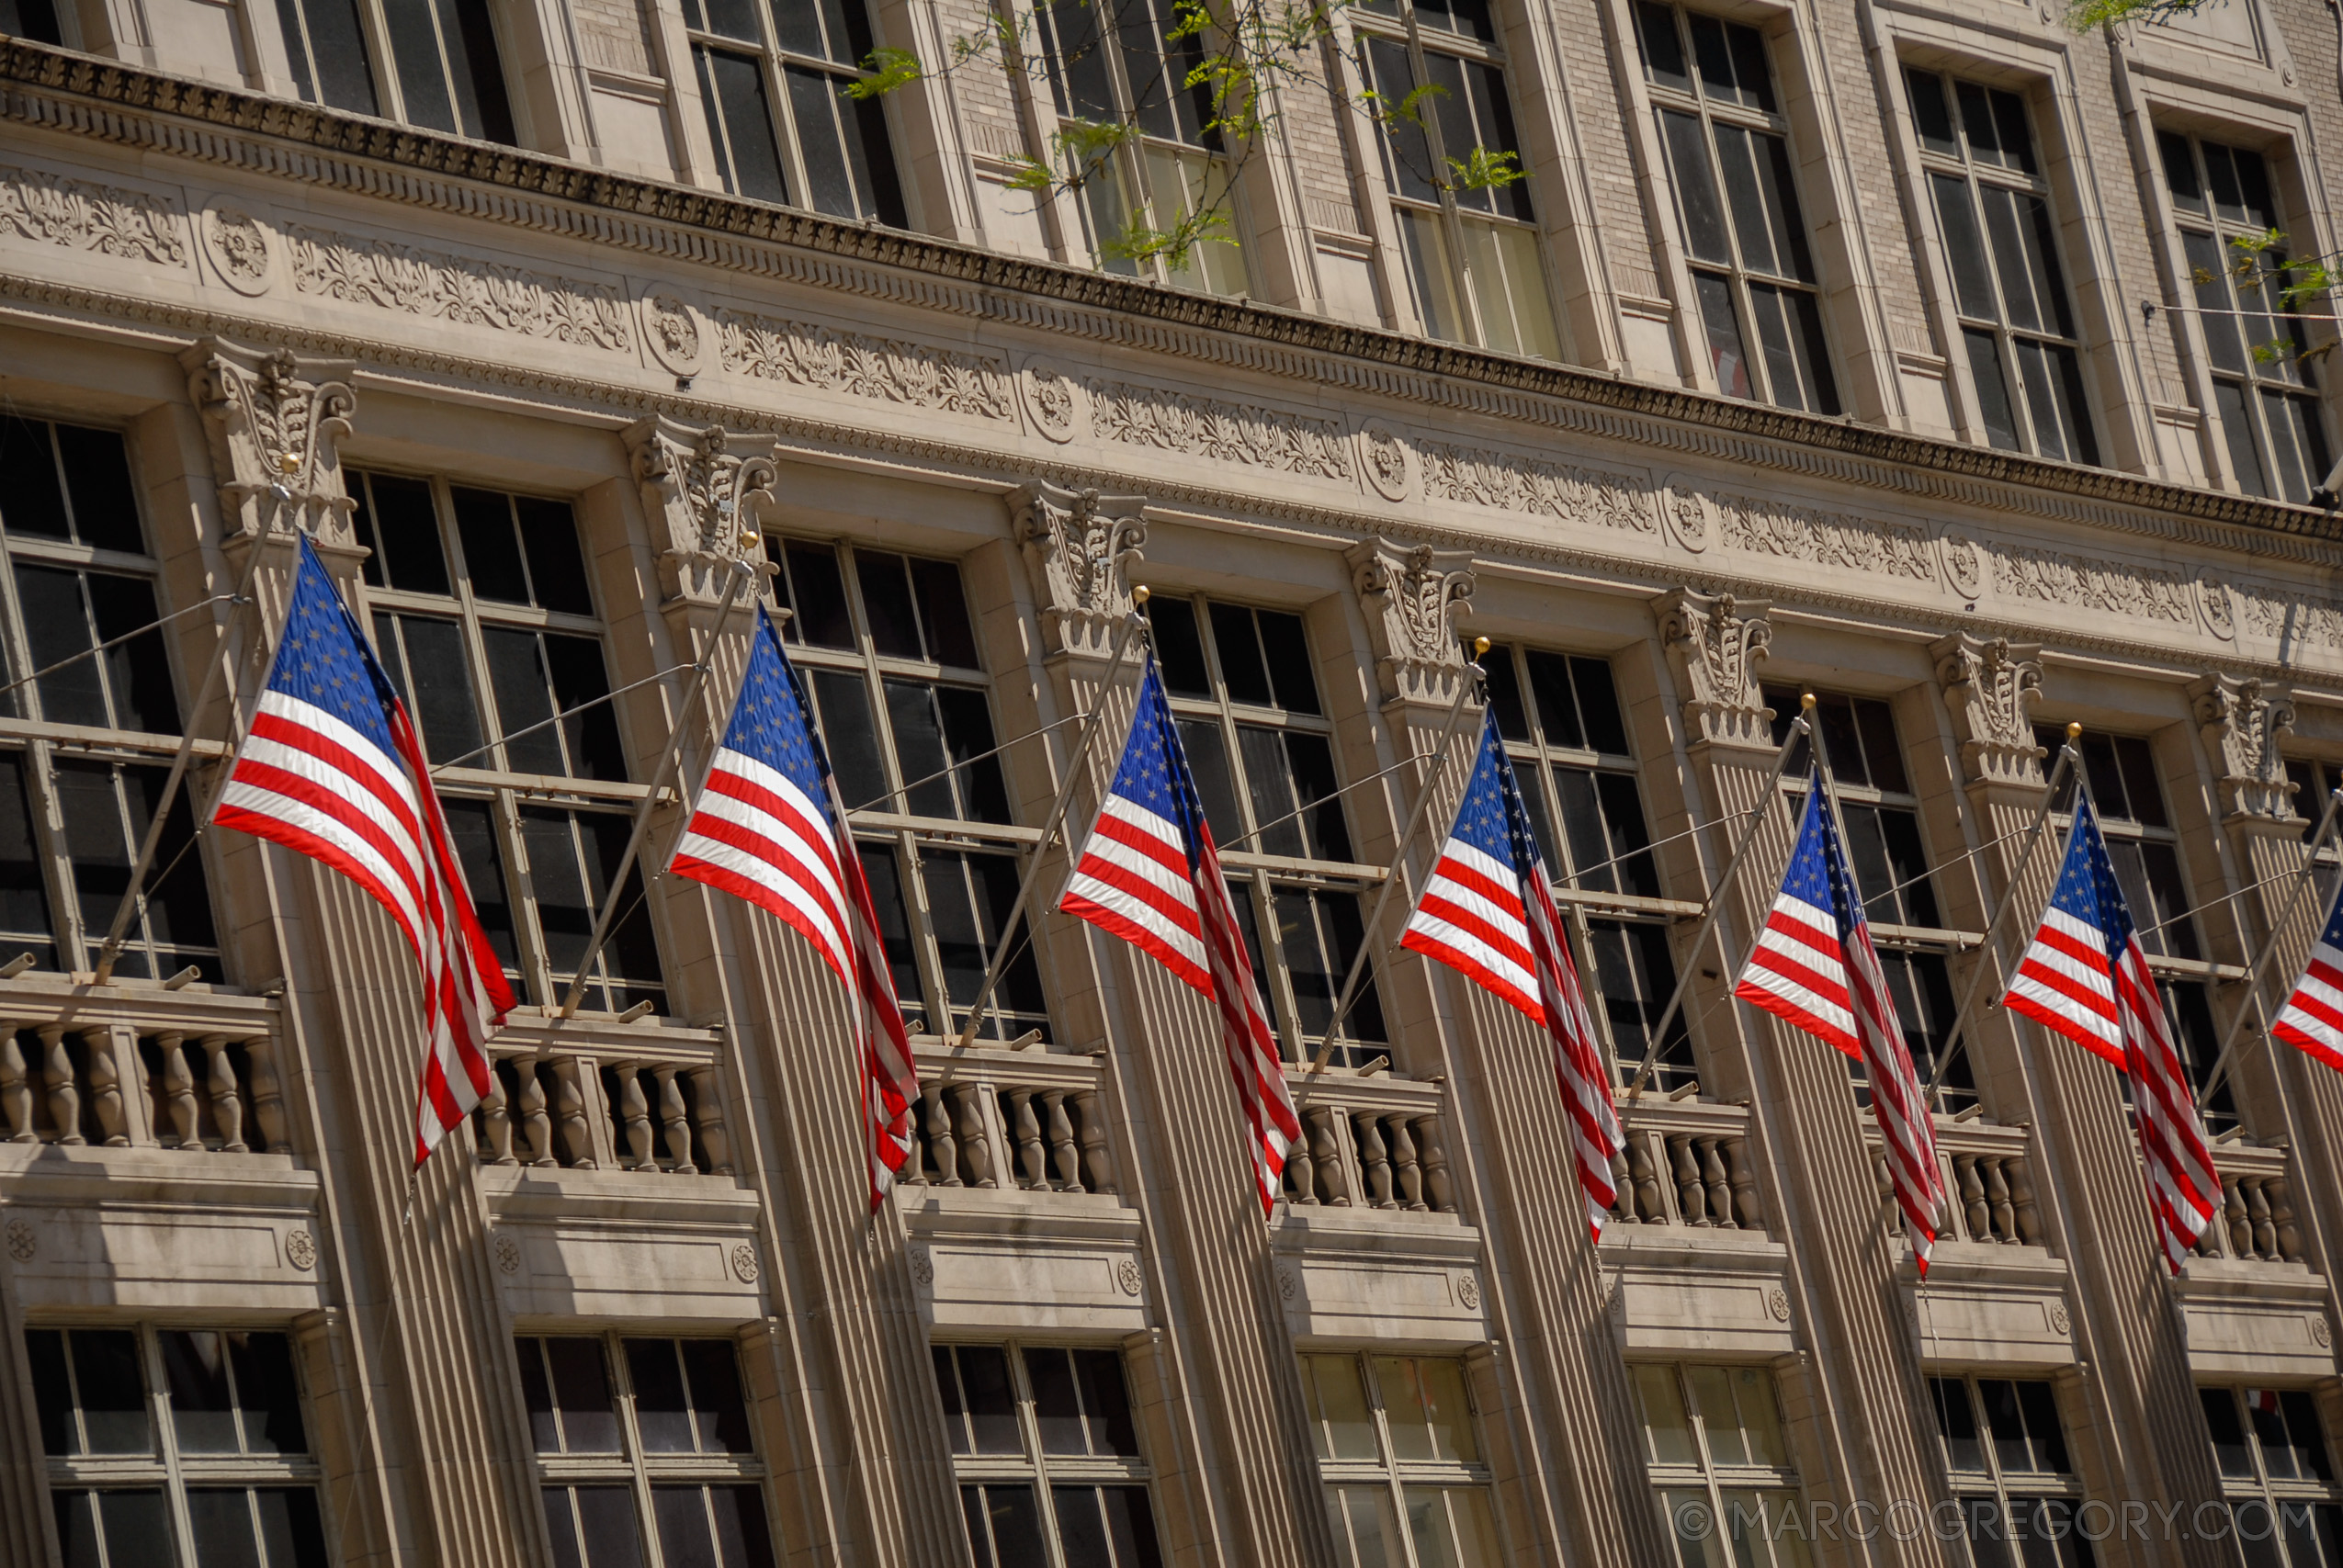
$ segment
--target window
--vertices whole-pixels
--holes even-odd
[[[475,139],[510,144],[517,141],[489,0],[278,0],[277,9],[297,91],[302,100]],[[385,69],[370,39],[387,40],[391,57]]]
[[[2235,1529],[2248,1568],[2343,1568],[2343,1491],[2337,1487],[2332,1460],[2315,1398],[2309,1390],[2203,1387],[2198,1390]]]
[[[1115,1350],[1017,1345],[939,1345],[932,1348],[934,1369],[969,1538],[978,1568],[1160,1568],[1161,1558],[1121,1359]]]
[[[2324,481],[2330,461],[2313,365],[2302,356],[2309,343],[2301,321],[2279,308],[2279,292],[2287,285],[2288,254],[2281,248],[2238,249],[2233,238],[2265,242],[2280,226],[2269,169],[2260,153],[2163,130],[2157,141],[2210,363],[2218,414],[2237,485],[2248,493],[2307,503],[2311,490]]]
[[[613,707],[606,701],[554,723],[555,716],[611,695],[602,633],[575,520],[567,502],[413,477],[352,472],[357,536],[370,551],[364,566],[377,651],[418,725],[480,919],[517,996],[525,1001],[557,1001],[577,972],[613,872],[624,852],[640,791],[627,787],[627,760]],[[585,1004],[616,1011],[666,996],[640,865],[630,869],[619,919],[588,977]]]
[[[1357,38],[1359,69],[1380,125],[1385,175],[1416,314],[1429,336],[1514,354],[1557,360],[1559,353],[1527,177],[1475,188],[1460,177],[1477,164],[1489,162],[1519,173],[1521,158],[1489,0],[1364,0],[1350,15]]]
[[[1494,1522],[1488,1467],[1461,1361],[1415,1357],[1306,1354],[1300,1358],[1307,1405],[1341,1568],[1497,1568],[1506,1561]]]
[[[1229,184],[1234,175],[1218,133],[1209,128],[1217,114],[1208,86],[1187,85],[1204,60],[1204,44],[1193,32],[1182,37],[1183,18],[1173,0],[1121,0],[1115,6],[1111,48],[1102,36],[1104,0],[1054,0],[1036,8],[1055,109],[1063,126],[1106,125],[1135,128],[1137,139],[1121,147],[1087,154],[1069,146],[1061,177],[1079,178],[1092,248],[1101,265],[1111,271],[1228,296],[1246,295],[1250,283]],[[1226,227],[1206,226],[1228,238],[1202,241],[1177,265],[1163,258],[1140,259],[1118,254],[1116,245],[1135,225],[1168,231],[1205,211],[1225,216]]]
[[[1158,592],[1148,607],[1160,669],[1214,838],[1231,875],[1232,898],[1276,1032],[1289,1055],[1307,1058],[1324,1037],[1337,995],[1362,942],[1364,924],[1356,880],[1309,872],[1300,862],[1351,863],[1353,849],[1336,777],[1331,725],[1324,716],[1302,617],[1292,614]],[[1348,1040],[1380,1043],[1387,1035],[1370,970],[1341,1027]],[[1384,1052],[1346,1043],[1330,1060],[1361,1066]]]
[[[1947,969],[1949,955],[1957,949],[1939,933],[1942,923],[1920,829],[1917,797],[1911,789],[1891,707],[1884,700],[1818,692],[1815,716],[1840,798],[1847,853],[1916,1071],[1924,1085],[1934,1074],[1957,1009]],[[1973,1068],[1965,1050],[1947,1066],[1941,1108],[1957,1111],[1975,1102]],[[1800,708],[1797,687],[1768,684],[1761,699],[1772,709],[1776,743],[1786,737]],[[1801,778],[1810,766],[1810,748],[1803,742],[1792,755],[1790,772]],[[1861,1102],[1870,1103],[1863,1066],[1850,1058]]]
[[[2053,1386],[2048,1381],[1931,1376],[1928,1380],[1943,1455],[1972,1563],[1984,1568],[2089,1568],[2095,1557],[2076,1516],[2084,1494],[2072,1471]]]
[[[1499,644],[1479,660],[1488,675],[1487,695],[1510,753],[1549,873],[1567,886],[1582,893],[1654,899],[1663,897],[1658,864],[1652,852],[1625,722],[1607,660]],[[1586,904],[1567,904],[1613,1048],[1629,1076],[1638,1067],[1677,977],[1669,941],[1668,917],[1655,910],[1590,913]],[[1696,1077],[1689,1032],[1680,1011],[1655,1066],[1657,1086],[1666,1090]]]
[[[311,1456],[289,1340],[282,1332],[143,1327],[28,1328],[26,1337],[55,1524],[64,1562],[77,1568],[141,1568],[168,1562],[240,1562],[257,1568],[324,1568],[328,1561],[319,1494],[320,1467]]]
[[[54,46],[62,46],[64,42],[53,0],[0,0],[0,32]]]
[[[1017,836],[996,743],[987,686],[959,570],[955,562],[767,536],[767,557],[784,567],[775,589],[791,614],[783,633],[812,694],[838,785],[854,824],[898,994],[914,1032],[956,1033],[985,973],[1021,877]],[[987,1032],[1002,1041],[1049,1026],[1043,985],[1027,925],[988,1006]]]
[[[1757,28],[1645,0],[1636,6],[1645,69],[1677,198],[1681,232],[1718,388],[1725,395],[1831,415],[1839,412],[1810,247],[1796,193],[1788,123],[1778,104],[1764,37]]]
[[[163,791],[182,724],[160,613],[156,563],[148,554],[124,441],[118,432],[10,417],[0,418],[0,528],[9,569],[0,585],[9,680],[27,682],[0,699],[0,712],[31,722],[29,735],[0,748],[0,942],[7,957],[29,950],[45,968],[86,969],[108,930]],[[116,973],[160,979],[192,964],[207,981],[224,979],[202,857],[195,843],[192,794],[184,788],[161,842],[142,918],[133,920]]]
[[[2283,761],[2287,779],[2297,787],[2292,804],[2294,813],[2304,819],[2303,837],[2306,842],[2315,839],[2331,792],[2343,787],[2343,771],[2329,761],[2291,757]],[[2333,903],[2338,869],[2343,867],[2343,840],[2333,836],[2318,852],[2312,873],[2321,908]]]
[[[1758,1368],[1640,1364],[1632,1368],[1643,1414],[1649,1474],[1676,1546],[1678,1568],[1707,1568],[1723,1561],[1722,1544],[1729,1540],[1735,1568],[1805,1568],[1809,1562],[1798,1482],[1787,1452],[1771,1378]]]
[[[1980,419],[1991,446],[2086,465],[2100,461],[2083,380],[2077,329],[2058,256],[2055,219],[2023,97],[2011,92],[1917,69],[1906,72],[1913,119],[1952,279],[1963,347],[1975,384]]]
[[[909,224],[881,97],[848,98],[843,92],[860,78],[875,45],[866,0],[684,0],[694,63],[722,187],[730,194],[809,209],[847,220],[874,220],[900,229]]]
[[[752,1426],[732,1340],[707,1338],[624,1337],[614,1336],[521,1336],[515,1342],[556,1568],[770,1568],[775,1562]]]

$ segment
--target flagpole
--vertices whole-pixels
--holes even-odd
[[[1979,964],[1964,992],[1923,1095],[1923,1102],[1934,1108],[1966,1020],[1998,955],[1998,935],[2005,918],[2016,902],[2013,897],[2005,896],[1994,910],[1979,949]],[[2043,796],[2009,878],[2009,892],[2013,896],[2040,837],[2049,822],[2058,788],[2069,768],[2075,767],[2080,781],[2079,756],[2076,749],[2082,726],[2070,722],[2056,761],[2045,785]]]
[[[1777,783],[1799,738],[1814,734],[1812,693],[1801,695],[1802,713],[1794,719],[1767,774],[1761,795],[1717,885],[1710,894],[1700,925],[1686,951],[1688,959],[1656,1027],[1649,1033],[1645,1055],[1627,1091],[1630,1101],[1638,1100],[1654,1068],[1668,1029],[1679,1011],[1699,962],[1699,953],[1724,913],[1724,897],[1751,851],[1776,792]]]
[[[1104,723],[1107,708],[1105,698],[1118,677],[1151,593],[1144,584],[1131,589],[1133,606],[1117,632],[1110,661],[1098,688],[1098,697],[1067,761],[1059,790],[1046,816],[1027,869],[1010,908],[1001,923],[988,968],[968,1009],[968,1020],[956,1040],[955,1049],[965,1050],[974,1043],[985,1005],[1002,977],[1013,950],[1010,939],[1024,911],[1043,867],[1045,859],[1081,778],[1081,767]]]
[[[2337,827],[2339,805],[2343,805],[2343,788],[2330,792],[2317,828],[2280,915],[2272,924],[2248,970],[2244,995],[2209,1072],[2198,1101],[2201,1111],[2207,1107],[2228,1067],[2242,1036],[2242,1028],[2249,1013],[2261,1010],[2259,988],[2268,964],[2274,955],[2278,942],[2290,925],[2303,892],[2310,886],[2317,863],[2317,855]]]
[[[1428,812],[1435,785],[1458,728],[1465,704],[1486,675],[1477,661],[1492,645],[1486,636],[1474,638],[1474,657],[1459,673],[1459,688],[1415,804],[1393,852],[1391,863],[1363,931],[1360,946],[1335,1001],[1322,1042],[1308,1070],[1313,1077],[1323,1072],[1339,1040],[1339,1028],[1355,999],[1390,898],[1402,875],[1406,852]]]
[[[285,484],[272,483],[268,492],[277,502],[252,543],[222,633],[209,659],[203,682],[184,726],[184,732],[159,799],[94,966],[94,985],[108,985],[123,945],[130,924],[142,902],[142,889],[192,758],[198,720],[213,696],[233,649],[233,640],[243,613],[250,607],[253,583],[266,547],[276,537],[279,510],[292,499]],[[298,469],[299,462],[289,454],[279,454],[278,463],[288,473]]]
[[[606,943],[630,871],[636,863],[652,812],[681,761],[677,752],[695,702],[704,685],[743,582],[756,571],[747,560],[735,558],[728,581],[728,586],[709,632],[706,650],[694,666],[650,787],[636,814],[628,842],[613,874],[587,947],[556,1016],[563,1020],[572,1016],[583,996],[592,966]]]

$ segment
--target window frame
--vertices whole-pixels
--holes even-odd
[[[2266,1449],[2246,1393],[2268,1391],[2282,1400],[2289,1394],[2306,1394],[2319,1422],[2329,1471],[2343,1478],[2343,1471],[2337,1471],[2336,1445],[2315,1390],[2289,1386],[2257,1392],[2231,1382],[2198,1383],[2199,1397],[2216,1392],[2228,1393],[2238,1415],[2255,1468],[2253,1476],[2232,1476],[2221,1468],[2217,1450],[2214,1457],[2223,1499],[2232,1510],[2233,1522],[2239,1505],[2258,1502],[2267,1508],[2273,1526],[2269,1541],[2284,1541],[2282,1506],[2292,1501],[2325,1510],[2331,1525],[2343,1525],[2343,1483],[2309,1477],[2279,1477],[2269,1473]],[[2326,1562],[2293,1563],[2292,1568],[2330,1568],[2336,1558],[2325,1552]],[[2277,1568],[2280,1554],[2273,1552],[2266,1559],[2252,1559]],[[2289,1561],[2294,1556],[2289,1542],[2283,1551]]]
[[[1717,1559],[1686,1560],[1670,1495],[1697,1490],[1705,1495],[1709,1541],[1730,1540],[1730,1517],[1725,1497],[1726,1491],[1788,1492],[1803,1522],[1808,1506],[1782,1410],[1779,1380],[1766,1364],[1671,1360],[1636,1360],[1629,1364],[1630,1377],[1636,1381],[1636,1410],[1647,1442],[1643,1460],[1647,1483],[1662,1514],[1662,1524],[1682,1568],[1698,1568]],[[1710,1422],[1701,1408],[1692,1371],[1713,1371],[1730,1375],[1754,1371],[1763,1382],[1772,1402],[1775,1429],[1783,1445],[1783,1464],[1721,1464],[1716,1461],[1710,1438]],[[1662,1461],[1652,1443],[1650,1417],[1639,1379],[1647,1371],[1663,1372],[1673,1378],[1693,1457],[1690,1462]],[[1811,1568],[1803,1525],[1799,1530],[1777,1531],[1775,1559],[1780,1568]],[[1796,1540],[1803,1558],[1783,1559],[1777,1547],[1781,1540]]]
[[[1496,1471],[1489,1455],[1489,1423],[1483,1415],[1466,1356],[1420,1353],[1389,1348],[1362,1350],[1300,1347],[1296,1356],[1346,1360],[1358,1379],[1375,1437],[1377,1456],[1372,1459],[1339,1459],[1314,1453],[1320,1490],[1332,1511],[1334,1489],[1381,1486],[1387,1489],[1388,1511],[1383,1519],[1393,1539],[1386,1549],[1388,1568],[1420,1568],[1406,1504],[1409,1486],[1479,1493],[1501,1552],[1505,1542],[1505,1524],[1495,1489]],[[1375,1365],[1377,1360],[1433,1361],[1454,1366],[1466,1404],[1466,1419],[1471,1424],[1479,1460],[1401,1459],[1392,1434],[1390,1415]],[[1306,1364],[1299,1369],[1305,1383],[1306,1410],[1315,1404],[1316,1375]],[[1343,1529],[1337,1525],[1337,1562],[1352,1560]]]
[[[2065,1407],[2058,1398],[2057,1380],[2047,1377],[1981,1378],[1972,1371],[1925,1371],[1932,1409],[1939,1395],[1935,1384],[1941,1382],[1962,1388],[1977,1431],[1980,1452],[1986,1462],[1982,1469],[1954,1467],[1950,1445],[1938,1416],[1939,1455],[1953,1502],[1960,1506],[1964,1540],[1972,1539],[1965,1533],[1975,1523],[1966,1505],[1988,1494],[1998,1511],[1998,1518],[2010,1540],[2019,1539],[2010,1503],[2013,1488],[2027,1501],[2058,1501],[2079,1506],[2088,1493],[2076,1470],[2010,1472],[2004,1468],[1981,1384],[1986,1381],[2040,1385],[2048,1391],[2058,1427],[2058,1438],[2072,1466],[2074,1452],[2068,1438]],[[2074,1513],[2069,1509],[2066,1529],[2074,1533]],[[1973,1562],[1981,1555],[1970,1549]]]
[[[453,130],[417,118],[408,110],[408,85],[384,0],[347,0],[353,12],[373,104],[364,107],[328,102],[320,77],[321,51],[309,8],[319,0],[275,0],[278,35],[300,101],[385,119],[427,131],[509,147],[521,147],[526,96],[515,93],[513,78],[505,64],[512,52],[499,7],[483,0],[453,0],[453,6],[474,5],[479,8],[470,20],[486,26],[498,92],[494,105],[479,102],[477,90],[481,70],[470,57],[473,39],[467,37],[452,47],[462,50],[477,127],[470,126],[458,89],[458,74],[445,25],[453,10],[449,4],[417,5],[422,19],[429,24],[439,80],[448,90]]]

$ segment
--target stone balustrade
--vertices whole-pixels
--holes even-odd
[[[914,1150],[900,1179],[901,1187],[1114,1195],[1117,1183],[1095,1058],[1042,1052],[978,1049],[956,1054],[939,1044],[917,1047],[922,1095],[913,1115]]]
[[[640,1039],[625,1029],[604,1026],[589,1034],[526,1026],[500,1034],[491,1046],[495,1069],[490,1091],[472,1117],[480,1158],[489,1166],[730,1176],[735,1168],[718,1049],[712,1038],[696,1032],[644,1025]],[[691,1043],[666,1036],[697,1037]]]
[[[1442,1085],[1386,1077],[1326,1075],[1293,1085],[1304,1134],[1288,1152],[1284,1179],[1285,1196],[1290,1204],[1456,1214],[1457,1203],[1448,1161]]]
[[[2289,1150],[2231,1144],[2215,1145],[2214,1165],[2222,1188],[2222,1206],[2197,1241],[2196,1250],[2201,1257],[2265,1264],[2294,1264],[2303,1262],[2302,1238],[2289,1171]]]
[[[2044,1244],[2024,1129],[1940,1119],[1936,1125],[1939,1155],[1952,1204],[1944,1238],[1992,1245],[2040,1247]],[[1880,1183],[1884,1201],[1888,1198],[1887,1173],[1874,1140],[1875,1179]],[[1891,1215],[1887,1224],[1900,1233],[1900,1221]]]
[[[62,1001],[38,1017],[0,1014],[0,1138],[19,1145],[164,1149],[187,1153],[291,1153],[277,1044],[267,1007],[242,999],[214,1010],[198,998],[180,1007],[135,1009],[128,1019],[103,1006],[85,1009]]]
[[[1767,1229],[1748,1141],[1748,1113],[1745,1108],[1701,1102],[1650,1100],[1622,1108],[1627,1146],[1613,1162],[1617,1198],[1611,1214],[1613,1224],[1675,1225],[1765,1233]]]

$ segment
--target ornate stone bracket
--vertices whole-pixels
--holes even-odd
[[[1452,625],[1457,613],[1467,604],[1476,586],[1471,552],[1403,547],[1376,536],[1355,545],[1345,553],[1364,615],[1385,698],[1393,701],[1449,702],[1467,661]]]
[[[1761,701],[1755,667],[1770,652],[1771,626],[1764,617],[1771,607],[1769,601],[1740,601],[1729,593],[1709,595],[1681,587],[1658,596],[1650,602],[1676,682],[1692,741],[1771,749],[1771,711]]]
[[[2287,778],[2279,742],[2294,723],[2295,710],[2291,692],[2265,687],[2261,681],[2213,671],[2188,687],[2202,737],[2214,766],[2224,818],[2250,818],[2285,823],[2296,819],[2292,797],[2299,787]]]
[[[1024,551],[1041,604],[1043,628],[1049,651],[1104,657],[1110,653],[1115,629],[1132,610],[1126,565],[1140,559],[1147,538],[1143,497],[1102,495],[1097,490],[1069,491],[1043,480],[1021,486],[1008,497],[1014,531]]]
[[[2029,709],[2042,682],[2039,644],[2013,644],[2004,638],[1985,639],[1959,631],[1937,641],[1930,649],[1958,735],[1965,776],[1970,783],[2040,785],[2044,782],[2042,762],[2046,753],[2033,740]]]
[[[338,440],[350,433],[356,398],[347,382],[355,373],[354,361],[309,359],[287,350],[262,351],[209,337],[184,349],[179,357],[209,439],[224,536],[231,538],[260,536],[273,509],[280,507],[321,545],[350,550],[357,543],[337,448]]]
[[[623,433],[659,550],[662,583],[669,607],[712,610],[721,599],[728,571],[735,561],[762,561],[763,541],[757,526],[758,508],[775,502],[771,488],[778,474],[769,440],[763,449],[739,455],[732,450],[732,437],[719,425],[698,430],[660,415],[637,422]]]

